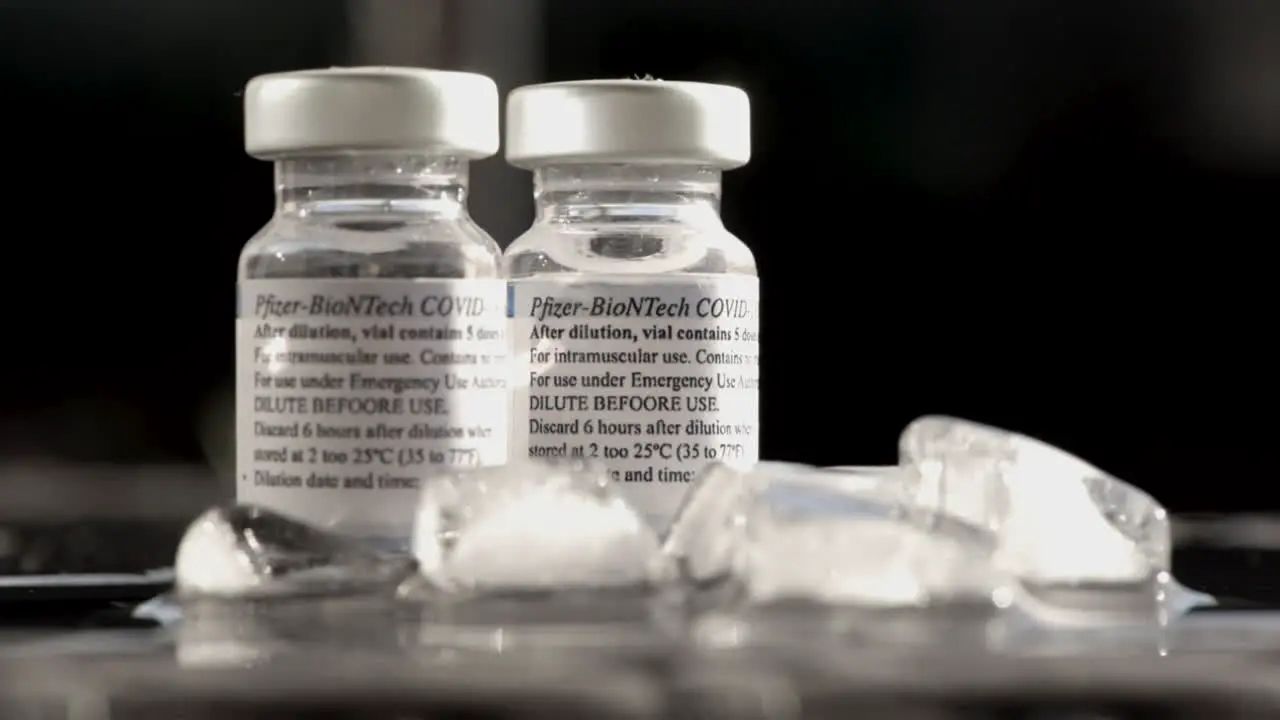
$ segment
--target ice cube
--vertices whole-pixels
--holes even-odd
[[[701,583],[723,579],[741,568],[746,513],[763,492],[782,504],[793,502],[803,504],[814,501],[813,492],[788,492],[790,486],[809,487],[827,482],[843,483],[817,468],[801,464],[777,462],[762,462],[747,470],[717,463],[708,465],[698,476],[687,492],[663,543],[665,553],[676,560],[686,579]],[[871,487],[870,483],[879,486],[879,479],[857,478],[848,480],[851,487]],[[856,503],[856,496],[842,494],[836,498]]]
[[[818,468],[821,477],[829,478],[848,491],[870,494],[898,505],[909,505],[914,498],[908,491],[904,470],[899,466],[838,466]]]
[[[1008,491],[1004,477],[1005,469],[1013,464],[1016,456],[1012,450],[980,426],[952,423],[942,418],[925,417],[914,422],[900,435],[899,450],[904,480],[917,508],[940,516],[957,518],[994,532],[998,531],[1008,512]]]
[[[799,522],[792,518],[765,515],[748,521],[754,530],[744,576],[748,596],[754,603],[798,598],[828,603],[877,607],[922,607],[947,602],[1000,602],[998,576],[991,570],[988,553],[960,538],[918,528],[903,520],[890,518],[814,519]]]
[[[392,588],[412,572],[415,564],[409,557],[385,553],[356,541],[328,533],[269,510],[255,506],[238,505],[212,508],[190,524],[179,545],[175,562],[176,586],[181,597],[208,596],[247,598],[271,596],[376,592]]]
[[[749,598],[756,603],[795,598],[836,604],[872,607],[921,607],[950,602],[1002,603],[1002,580],[991,564],[991,546],[979,532],[955,532],[949,524],[926,528],[915,524],[891,487],[819,487],[809,483],[818,478],[831,479],[829,474],[815,472],[806,484],[776,484],[762,492],[746,518],[749,551],[743,576]]]
[[[526,591],[614,588],[653,585],[670,576],[654,530],[622,499],[605,469],[583,462],[544,463],[523,462],[435,478],[424,487],[416,517],[413,548],[423,578],[436,590],[451,592]]]
[[[663,541],[663,552],[680,566],[681,573],[689,580],[700,583],[724,579],[740,568],[741,552],[744,547],[744,513],[749,504],[760,490],[767,485],[767,475],[763,472],[745,472],[719,463],[706,466],[689,489]]]
[[[915,607],[949,601],[1002,602],[1003,583],[990,564],[991,544],[984,533],[966,527],[962,533],[945,524],[928,530],[917,524],[903,501],[903,489],[896,468],[856,473],[785,464],[763,463],[746,472],[716,465],[706,470],[686,501],[665,543],[665,551],[678,561],[686,578],[702,585],[718,580],[738,585],[749,602],[762,603],[791,599],[874,607]]]
[[[148,600],[135,607],[131,614],[134,619],[151,621],[163,626],[174,625],[182,619],[182,605],[171,593],[164,593]]]
[[[966,421],[942,417],[924,417],[910,424],[900,438],[900,452],[917,505],[937,514],[954,516],[988,528],[1000,536],[996,564],[1022,579],[1041,583],[1133,583],[1149,579],[1169,569],[1171,548],[1167,512],[1148,495],[1074,456],[1033,438]]]

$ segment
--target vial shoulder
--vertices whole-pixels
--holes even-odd
[[[577,227],[546,223],[535,225],[511,243],[503,255],[503,267],[507,277],[515,279],[552,274],[647,275],[687,274],[757,276],[755,258],[746,243],[724,228],[647,226],[623,228]]]
[[[469,218],[433,220],[379,218],[338,222],[332,220],[316,221],[277,217],[253,236],[243,248],[239,261],[239,278],[244,279],[296,278],[501,278],[501,250],[492,237]]]

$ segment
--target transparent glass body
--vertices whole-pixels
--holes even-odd
[[[275,163],[276,209],[272,220],[250,240],[240,256],[239,279],[286,278],[500,278],[501,251],[493,239],[474,222],[467,211],[468,163],[457,157],[399,153],[354,153],[333,156],[285,158]]]
[[[551,165],[534,171],[537,214],[534,225],[507,249],[504,264],[508,277],[514,280],[566,273],[627,276],[635,281],[646,275],[707,274],[757,275],[754,258],[748,247],[724,227],[720,217],[721,176],[719,170],[697,166],[610,164]]]

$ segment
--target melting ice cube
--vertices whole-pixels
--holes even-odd
[[[411,558],[384,553],[353,540],[330,534],[266,509],[254,506],[215,507],[199,517],[190,525],[180,543],[175,562],[176,586],[181,596],[211,596],[244,598],[307,594],[341,594],[378,591],[393,587],[412,572],[414,564]]]
[[[745,574],[748,596],[757,602],[797,598],[837,604],[891,607],[922,607],[945,602],[998,602],[999,578],[991,569],[987,552],[967,539],[924,530],[898,518],[799,518],[770,511],[757,511],[749,521],[754,552],[749,553]]]
[[[422,576],[436,589],[447,591],[529,591],[644,586],[665,579],[667,565],[654,530],[620,497],[606,471],[592,464],[524,462],[435,478],[424,487],[416,518],[413,546]]]
[[[940,517],[958,517],[986,528],[998,536],[997,566],[1032,586],[1155,586],[1155,592],[1166,595],[1177,587],[1167,584],[1171,557],[1171,532],[1166,510],[1149,495],[1068,453],[1033,438],[966,421],[943,417],[924,417],[910,424],[900,438],[900,456],[915,503]]]
[[[745,473],[718,465],[707,469],[690,493],[666,540],[665,551],[679,562],[686,578],[702,584],[721,579],[739,585],[752,603],[798,598],[839,604],[881,607],[916,607],[947,601],[1000,602],[1001,578],[989,565],[991,546],[984,534],[967,527],[960,533],[950,526],[920,527],[904,504],[903,487],[896,470],[858,473],[764,462]]]
[[[900,447],[903,463],[913,474],[908,478],[917,493],[918,505],[987,527],[1001,536],[998,560],[1002,566],[1024,579],[1076,581],[1137,581],[1169,568],[1170,534],[1166,511],[1147,495],[1074,456],[1032,438],[970,422],[940,417],[925,417],[911,423],[901,436]]]
[[[182,608],[180,602],[169,593],[165,593],[144,602],[135,607],[131,614],[134,619],[153,621],[163,626],[174,625],[182,619]]]
[[[722,464],[711,464],[703,471],[688,491],[663,542],[663,552],[680,564],[686,578],[696,583],[701,583],[723,579],[741,569],[742,555],[745,549],[745,510],[763,487],[767,487],[767,475],[761,472],[745,473]]]
[[[861,475],[844,480],[845,469],[830,475],[812,466],[778,462],[761,462],[748,472],[721,464],[713,464],[704,469],[686,495],[673,523],[664,539],[664,552],[679,562],[685,578],[700,583],[720,580],[741,570],[744,559],[747,512],[763,495],[785,507],[789,503],[812,507],[834,499],[847,505],[866,501],[857,492],[864,489],[869,497],[883,487],[884,475]],[[825,482],[851,492],[824,496],[815,493],[813,489],[823,487]]]

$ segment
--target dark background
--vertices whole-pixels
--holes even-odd
[[[33,461],[220,467],[229,443],[235,267],[240,248],[272,212],[271,167],[243,155],[240,90],[252,74],[339,64],[418,64],[491,73],[504,91],[524,82],[638,75],[735,83],[752,94],[755,156],[749,167],[725,175],[724,219],[757,254],[764,289],[763,452],[766,457],[826,464],[892,463],[899,429],[916,415],[944,412],[1019,430],[1076,452],[1185,511],[1275,509],[1272,245],[1280,180],[1280,5],[1271,0],[866,0],[862,1],[592,0],[270,0],[0,0],[0,115],[5,122],[4,373],[0,377],[0,471]],[[476,167],[473,209],[503,245],[531,220],[529,176],[492,159]]]

